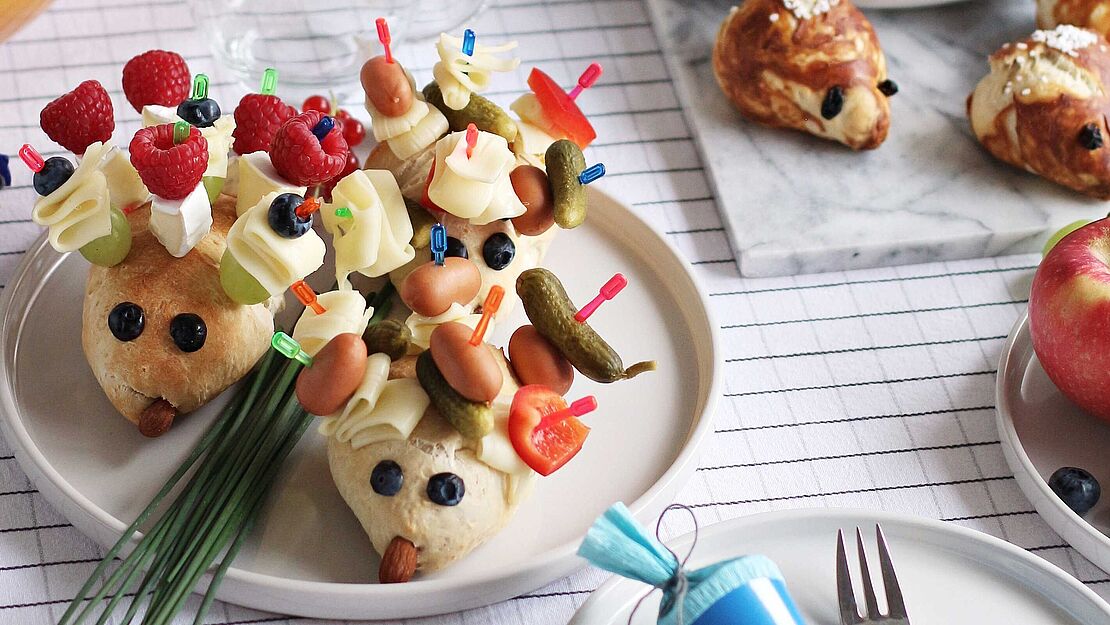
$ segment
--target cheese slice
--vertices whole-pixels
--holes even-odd
[[[306,308],[295,326],[292,338],[298,342],[303,350],[311,356],[315,356],[331,339],[340,334],[347,333],[362,335],[373,312],[373,307],[368,307],[365,297],[356,290],[337,290],[318,294],[318,302],[326,311],[319,315],[310,307]]]
[[[272,296],[282,293],[295,282],[302,279],[322,266],[326,250],[324,242],[316,232],[310,229],[302,236],[295,238],[285,238],[277,234],[270,226],[268,220],[269,205],[280,193],[272,192],[259,200],[255,206],[247,210],[232,226],[227,237],[227,248],[242,267]]]
[[[303,196],[308,188],[304,186],[296,186],[282,178],[276,171],[271,162],[269,154],[263,151],[260,151],[241,156],[238,160],[238,193],[236,207],[237,216],[241,216],[248,210],[257,204],[263,196],[270,194],[293,193]]]
[[[122,210],[146,203],[152,196],[126,154],[117,147],[112,146],[99,167],[105,176],[110,196],[110,207]]]
[[[51,193],[37,200],[32,210],[32,219],[36,224],[48,227],[48,239],[53,248],[60,252],[75,251],[94,240],[111,233],[111,200],[106,177],[101,168],[112,147],[95,141],[86,150],[85,154],[69,179]]]
[[[333,235],[333,246],[336,251],[336,277],[340,288],[349,288],[349,275],[355,271],[370,277],[378,277],[406,264],[415,257],[415,251],[411,244],[413,229],[401,191],[392,173],[386,170],[358,170],[341,179],[332,191],[332,201],[321,213],[325,229]],[[345,207],[353,214],[349,219],[335,216],[335,208]]]

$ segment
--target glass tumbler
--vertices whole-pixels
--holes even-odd
[[[275,67],[279,72],[281,93],[293,96],[334,93],[341,99],[351,96],[357,87],[360,65],[371,56],[382,53],[374,21],[381,16],[388,21],[394,48],[404,41],[418,40],[452,30],[475,14],[483,5],[484,0],[191,0],[197,23],[205,34],[215,58],[250,89],[256,87],[266,67]]]

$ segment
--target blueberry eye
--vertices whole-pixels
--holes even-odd
[[[889,79],[880,82],[877,86],[878,90],[885,96],[890,97],[898,93],[899,87],[895,82]]]
[[[1080,131],[1078,138],[1080,145],[1086,149],[1092,151],[1103,147],[1103,139],[1100,128],[1094,123],[1087,123]]]
[[[507,234],[499,232],[491,235],[483,244],[483,257],[486,264],[492,269],[497,270],[501,270],[508,266],[512,261],[515,255],[515,245]]]
[[[454,473],[440,473],[430,477],[427,488],[427,495],[432,502],[443,506],[455,506],[459,504],[465,495],[465,486],[463,480]]]
[[[207,334],[206,325],[202,318],[192,313],[182,313],[172,319],[170,325],[170,334],[176,346],[182,351],[188,353],[197,351],[203,347]]]
[[[133,341],[143,333],[145,322],[143,309],[132,302],[123,302],[115,306],[108,315],[108,327],[114,337],[123,342]]]
[[[375,493],[389,497],[394,495],[399,492],[402,486],[404,477],[402,469],[395,461],[389,460],[383,460],[377,464],[373,470],[370,478],[371,486]]]
[[[450,257],[459,257],[467,260],[469,256],[466,246],[458,239],[454,237],[447,237],[447,247],[445,252],[445,256]]]
[[[843,89],[839,85],[834,85],[828,90],[822,103],[820,112],[822,117],[827,120],[833,119],[842,111],[844,103]]]

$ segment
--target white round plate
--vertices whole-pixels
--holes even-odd
[[[800,610],[809,625],[836,625],[839,619],[835,580],[836,530],[845,530],[849,543],[849,566],[857,583],[856,596],[862,602],[862,590],[852,534],[857,526],[864,530],[872,572],[877,574],[877,551],[874,540],[874,524],[881,524],[889,543],[892,559],[913,625],[975,624],[984,625],[1104,625],[1110,621],[1110,606],[1081,583],[1044,560],[1002,540],[969,529],[939,521],[876,511],[824,509],[806,509],[764,513],[727,521],[702,529],[688,567],[697,568],[719,561],[748,554],[764,554],[777,563]],[[626,625],[635,603],[648,590],[644,584],[614,576],[594,592],[571,621],[569,625]],[[632,623],[644,625],[655,623],[660,594],[656,592],[642,603]],[[690,548],[692,533],[668,543],[681,556]]]
[[[1000,361],[996,389],[997,423],[1003,451],[1021,489],[1047,523],[1074,548],[1102,569],[1110,571],[1110,458],[1110,425],[1084,412],[1062,394],[1044,372],[1034,351],[1029,330],[1028,316],[1024,316],[1012,329]],[[1075,466],[1089,470],[1104,488],[1102,499],[1084,518],[1070,510],[1048,487],[1047,481],[1054,471],[1063,466]]]
[[[504,600],[542,586],[582,566],[574,551],[592,520],[614,501],[628,501],[643,520],[658,514],[696,467],[695,451],[711,428],[710,418],[721,384],[716,328],[706,311],[704,293],[677,252],[629,209],[607,195],[591,190],[591,215],[583,227],[557,235],[545,264],[563,279],[573,300],[584,303],[616,270],[625,273],[630,286],[591,318],[591,324],[630,361],[657,358],[660,370],[633,380],[603,387],[579,376],[568,396],[597,395],[601,408],[586,420],[593,432],[579,456],[554,476],[539,481],[534,493],[503,532],[452,567],[402,585],[376,585],[378,560],[358,522],[337,493],[328,470],[322,437],[310,429],[291,457],[254,532],[219,591],[220,599],[258,609],[323,618],[402,618],[462,610]],[[112,409],[93,377],[80,348],[81,312],[87,263],[78,255],[59,256],[42,240],[27,255],[17,275],[5,290],[0,336],[0,424],[22,467],[47,499],[79,529],[102,545],[112,544],[192,447],[226,397],[179,421],[164,437],[148,441]],[[518,305],[513,317],[498,324],[494,340],[500,345],[525,318]]]

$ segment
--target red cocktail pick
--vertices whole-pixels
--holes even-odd
[[[471,158],[478,139],[478,130],[475,124],[472,122],[468,124],[465,137],[467,146],[466,151],[466,155],[468,159]]]
[[[376,26],[379,40],[382,44],[384,48],[385,56],[387,63],[392,63],[394,62],[391,50],[391,37],[387,21],[383,16],[376,19]]]
[[[598,406],[595,396],[587,396],[573,402],[566,408],[544,416],[536,429],[542,429],[548,427],[564,420],[572,416],[579,417],[596,410]]]
[[[592,86],[602,74],[602,69],[601,65],[595,62],[590,64],[580,76],[575,87],[568,93],[568,97],[572,100],[576,99],[582,91]]]
[[[29,144],[24,144],[18,151],[19,156],[32,172],[37,173],[43,169],[45,161],[39,152]]]
[[[605,301],[613,299],[627,284],[627,280],[621,273],[617,273],[601,287],[599,294],[595,298],[575,314],[575,320],[581,323],[586,321]]]

